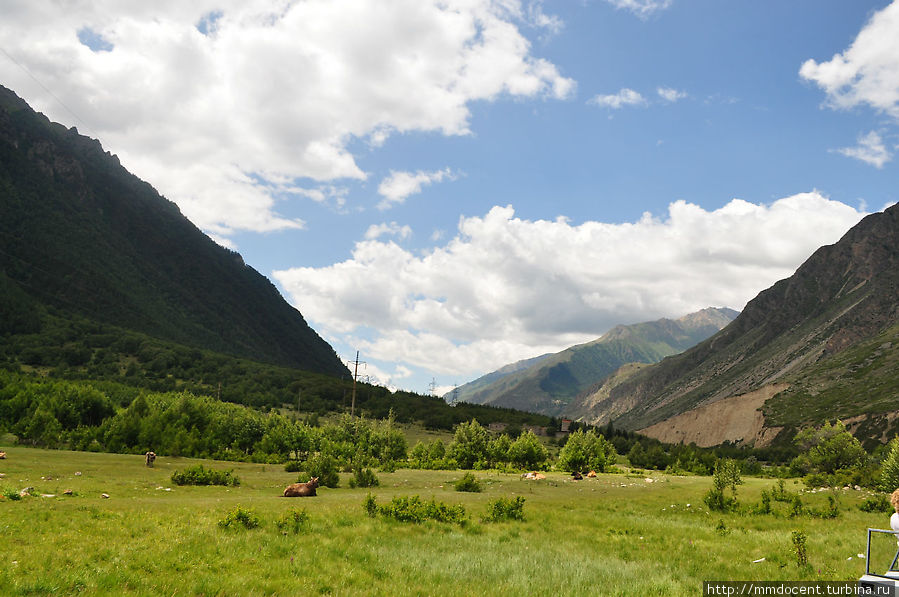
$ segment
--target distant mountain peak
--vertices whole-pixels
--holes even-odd
[[[511,364],[457,388],[452,394],[461,401],[507,407],[556,416],[569,412],[570,404],[575,397],[592,387],[626,363],[652,363],[683,350],[716,332],[733,319],[737,312],[729,309],[711,308],[677,320],[664,319],[637,324],[616,326],[596,340],[568,348],[560,353],[545,355]]]

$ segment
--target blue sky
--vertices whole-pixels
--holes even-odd
[[[709,0],[385,0],[215,1],[147,3],[110,0],[106,2],[11,2],[0,25],[0,81],[50,117],[98,139],[131,170],[151,183],[215,240],[240,252],[247,263],[269,277],[343,357],[362,351],[366,374],[379,383],[425,392],[431,379],[446,390],[510,362],[593,339],[613,325],[681,315],[708,306],[741,307],[760,291],[789,274],[820,245],[834,242],[862,216],[898,201],[896,154],[899,135],[899,1],[724,2]]]

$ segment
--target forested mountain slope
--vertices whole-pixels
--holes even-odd
[[[39,331],[41,309],[50,308],[189,346],[340,377],[348,372],[332,348],[309,327],[301,314],[287,303],[268,280],[243,262],[239,254],[215,244],[148,184],[131,175],[96,141],[48,120],[7,89],[0,88],[0,334]]]
[[[728,308],[708,308],[675,320],[667,319],[630,325],[617,326],[596,340],[569,348],[557,354],[547,355],[506,367],[458,388],[457,398],[468,402],[509,407],[556,416],[569,413],[569,404],[579,394],[596,385],[626,363],[654,363],[667,356],[680,352],[713,334],[733,320],[738,313]]]

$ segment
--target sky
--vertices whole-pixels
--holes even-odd
[[[50,118],[100,140],[132,172],[151,183],[202,230],[268,278],[346,361],[360,354],[363,379],[392,387],[440,394],[503,365],[595,339],[615,325],[675,317],[714,305],[740,309],[758,293],[793,272],[817,247],[835,242],[862,217],[899,201],[899,0],[732,0],[157,0],[0,0],[0,82]]]

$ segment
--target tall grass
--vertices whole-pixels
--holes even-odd
[[[709,513],[701,498],[711,486],[710,477],[656,477],[654,484],[616,474],[575,482],[560,473],[544,481],[523,481],[516,476],[488,472],[484,493],[456,493],[454,472],[405,470],[381,475],[381,486],[373,489],[319,489],[317,498],[285,499],[280,492],[296,477],[277,466],[228,463],[242,479],[240,487],[173,487],[169,479],[173,471],[201,462],[188,459],[158,459],[154,469],[145,467],[141,456],[80,453],[11,447],[0,465],[0,490],[34,486],[36,494],[56,494],[54,498],[26,497],[18,501],[0,499],[0,530],[4,539],[0,584],[4,595],[294,595],[300,593],[352,595],[584,595],[697,595],[706,579],[781,580],[848,580],[862,575],[865,528],[887,525],[887,515],[859,511],[866,492],[841,491],[839,518],[825,519],[804,515],[790,519],[784,504],[773,503],[774,514]],[[473,519],[464,526],[428,521],[414,525],[366,515],[361,504],[370,491],[381,505],[408,494],[464,507]],[[492,501],[524,497],[526,520],[492,524],[478,521]],[[228,532],[217,525],[240,505],[259,517],[259,526],[248,532]],[[748,478],[737,495],[742,504],[758,503],[763,489],[773,490],[773,481]],[[808,567],[797,567],[792,538],[794,530],[805,534]],[[299,505],[303,510],[301,532],[284,532],[284,522]],[[827,495],[806,493],[801,497],[810,510],[827,508]],[[64,489],[73,489],[75,496],[62,496]]]

